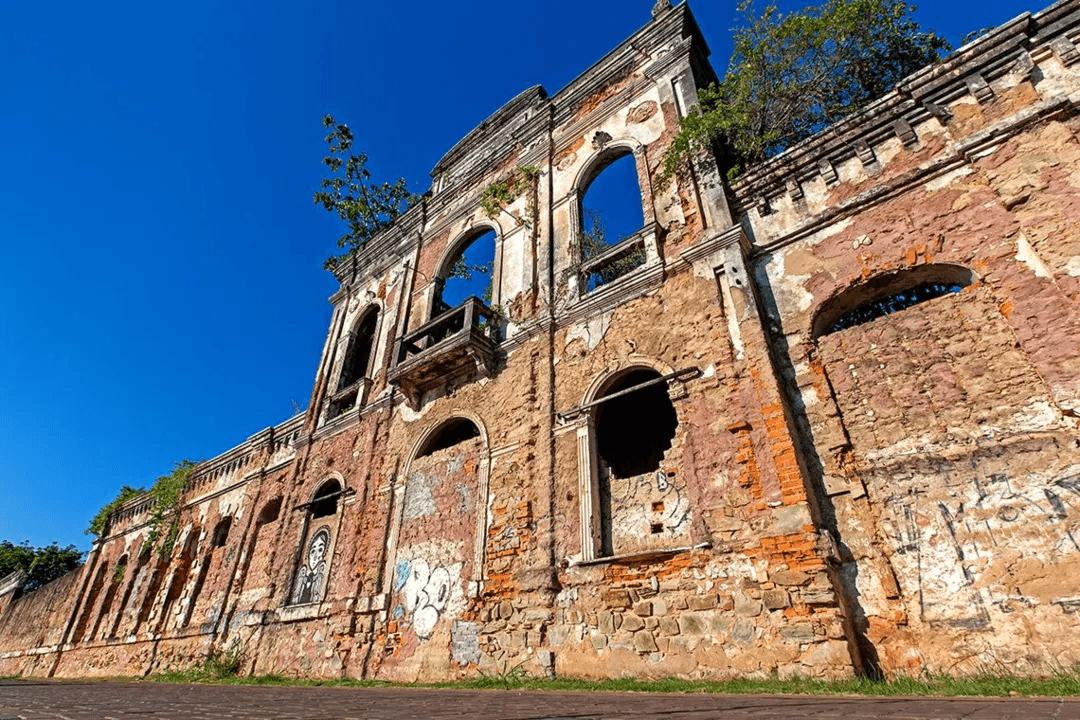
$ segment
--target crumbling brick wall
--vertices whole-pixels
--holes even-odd
[[[183,497],[177,543],[162,559],[149,548],[149,499],[133,498],[114,515],[83,570],[21,599],[0,598],[0,671],[77,676],[131,674],[189,666],[216,650],[242,648],[248,672],[427,680],[505,671],[601,677],[843,676],[931,667],[961,671],[992,663],[1031,667],[1076,662],[1078,599],[1070,583],[1080,558],[1080,452],[1077,417],[1080,388],[1080,243],[1073,225],[1080,161],[1074,100],[1080,57],[1070,39],[1080,27],[1080,3],[1069,0],[1001,27],[938,67],[916,74],[865,111],[725,184],[712,157],[699,156],[669,184],[658,179],[663,152],[712,71],[689,8],[658,5],[653,21],[554,96],[532,87],[485,121],[435,164],[431,193],[335,272],[340,284],[308,411],[198,466]],[[594,259],[582,253],[582,197],[596,174],[626,155],[633,159],[646,226]],[[490,230],[496,234],[492,299],[446,310],[437,302],[441,279],[464,244]],[[486,188],[516,179],[518,192],[492,214],[480,204]],[[364,368],[345,368],[358,333],[371,345]],[[635,259],[597,284],[588,277],[615,257]],[[885,298],[894,312],[875,318],[859,309]]]

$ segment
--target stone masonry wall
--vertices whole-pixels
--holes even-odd
[[[0,586],[0,675],[134,676],[196,664],[217,650],[242,650],[245,672],[425,681],[509,671],[587,677],[826,677],[996,666],[1034,670],[1080,662],[1075,575],[1080,568],[1080,238],[1071,219],[1079,198],[1080,1],[1064,0],[1036,15],[1025,14],[906,81],[872,106],[726,184],[712,157],[699,156],[671,183],[658,179],[663,152],[711,72],[703,39],[687,6],[658,6],[650,23],[557,94],[531,87],[481,124],[435,165],[431,193],[336,272],[340,284],[308,411],[198,466],[184,495],[175,546],[161,558],[150,546],[150,498],[134,498],[117,510],[81,570],[23,597],[14,582]],[[591,288],[581,247],[582,197],[595,175],[624,155],[634,158],[645,226],[616,248],[636,266]],[[465,244],[489,230],[496,235],[491,306],[440,307],[439,285]],[[479,203],[486,187],[523,180],[494,218]],[[358,342],[371,349],[364,367],[348,367]],[[873,318],[866,308],[885,302],[894,310]]]

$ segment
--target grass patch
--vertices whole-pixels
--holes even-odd
[[[956,678],[942,673],[924,673],[918,677],[899,677],[882,681],[855,678],[835,681],[795,678],[784,680],[777,678],[701,681],[672,678],[645,680],[626,678],[592,681],[566,677],[553,679],[529,676],[515,669],[499,675],[483,675],[463,680],[431,683],[407,683],[347,678],[327,679],[293,677],[277,674],[245,676],[216,674],[205,662],[188,670],[155,674],[144,679],[153,682],[194,683],[257,686],[344,687],[362,688],[381,687],[498,690],[587,691],[674,693],[901,696],[957,697],[996,697],[1012,695],[1054,697],[1080,697],[1080,669],[1060,670],[1038,676],[1024,676],[986,672]]]

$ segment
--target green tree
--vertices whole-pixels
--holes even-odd
[[[56,543],[40,548],[31,547],[25,540],[21,545],[16,545],[9,541],[0,541],[0,579],[22,569],[29,574],[23,586],[23,592],[31,592],[79,567],[82,563],[83,553],[71,545],[62,548]]]
[[[331,115],[323,117],[323,125],[330,130],[325,137],[328,147],[328,153],[321,162],[331,171],[329,176],[321,181],[320,188],[313,196],[314,203],[335,214],[346,224],[347,230],[339,239],[337,245],[343,252],[330,256],[324,264],[325,268],[332,270],[365,246],[367,242],[379,232],[391,226],[396,219],[419,200],[419,196],[410,193],[403,177],[392,183],[373,183],[366,167],[368,156],[353,149],[354,135],[347,125],[337,123]]]
[[[663,175],[672,176],[693,153],[715,147],[723,167],[731,176],[808,137],[888,92],[895,84],[914,71],[935,62],[951,47],[945,39],[922,27],[910,16],[915,7],[902,0],[832,0],[783,14],[772,4],[757,12],[751,0],[745,0],[739,7],[740,21],[733,34],[734,49],[723,79],[700,91],[698,108],[680,120],[680,127],[665,157]]]

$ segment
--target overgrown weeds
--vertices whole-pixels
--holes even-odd
[[[209,658],[196,667],[185,671],[157,674],[146,679],[151,681],[168,682],[279,686],[374,687],[422,687],[448,689],[689,693],[821,695],[976,697],[996,697],[1013,695],[1052,697],[1080,697],[1080,668],[1054,670],[1040,675],[1024,676],[998,672],[982,672],[960,677],[926,671],[917,676],[897,676],[887,680],[855,678],[840,680],[821,680],[799,677],[784,679],[778,677],[716,681],[690,680],[671,678],[652,680],[625,678],[602,680],[586,680],[566,677],[554,678],[530,676],[518,665],[496,674],[488,674],[461,680],[431,683],[406,683],[348,678],[328,679],[293,677],[279,674],[240,676],[235,671],[219,672],[216,667],[239,668],[238,664],[221,661],[213,662]]]
[[[168,671],[153,675],[149,679],[160,682],[187,683],[202,683],[213,684],[247,679],[239,677],[244,660],[244,652],[239,642],[234,640],[227,649],[213,651],[201,662],[187,669],[174,671]]]

